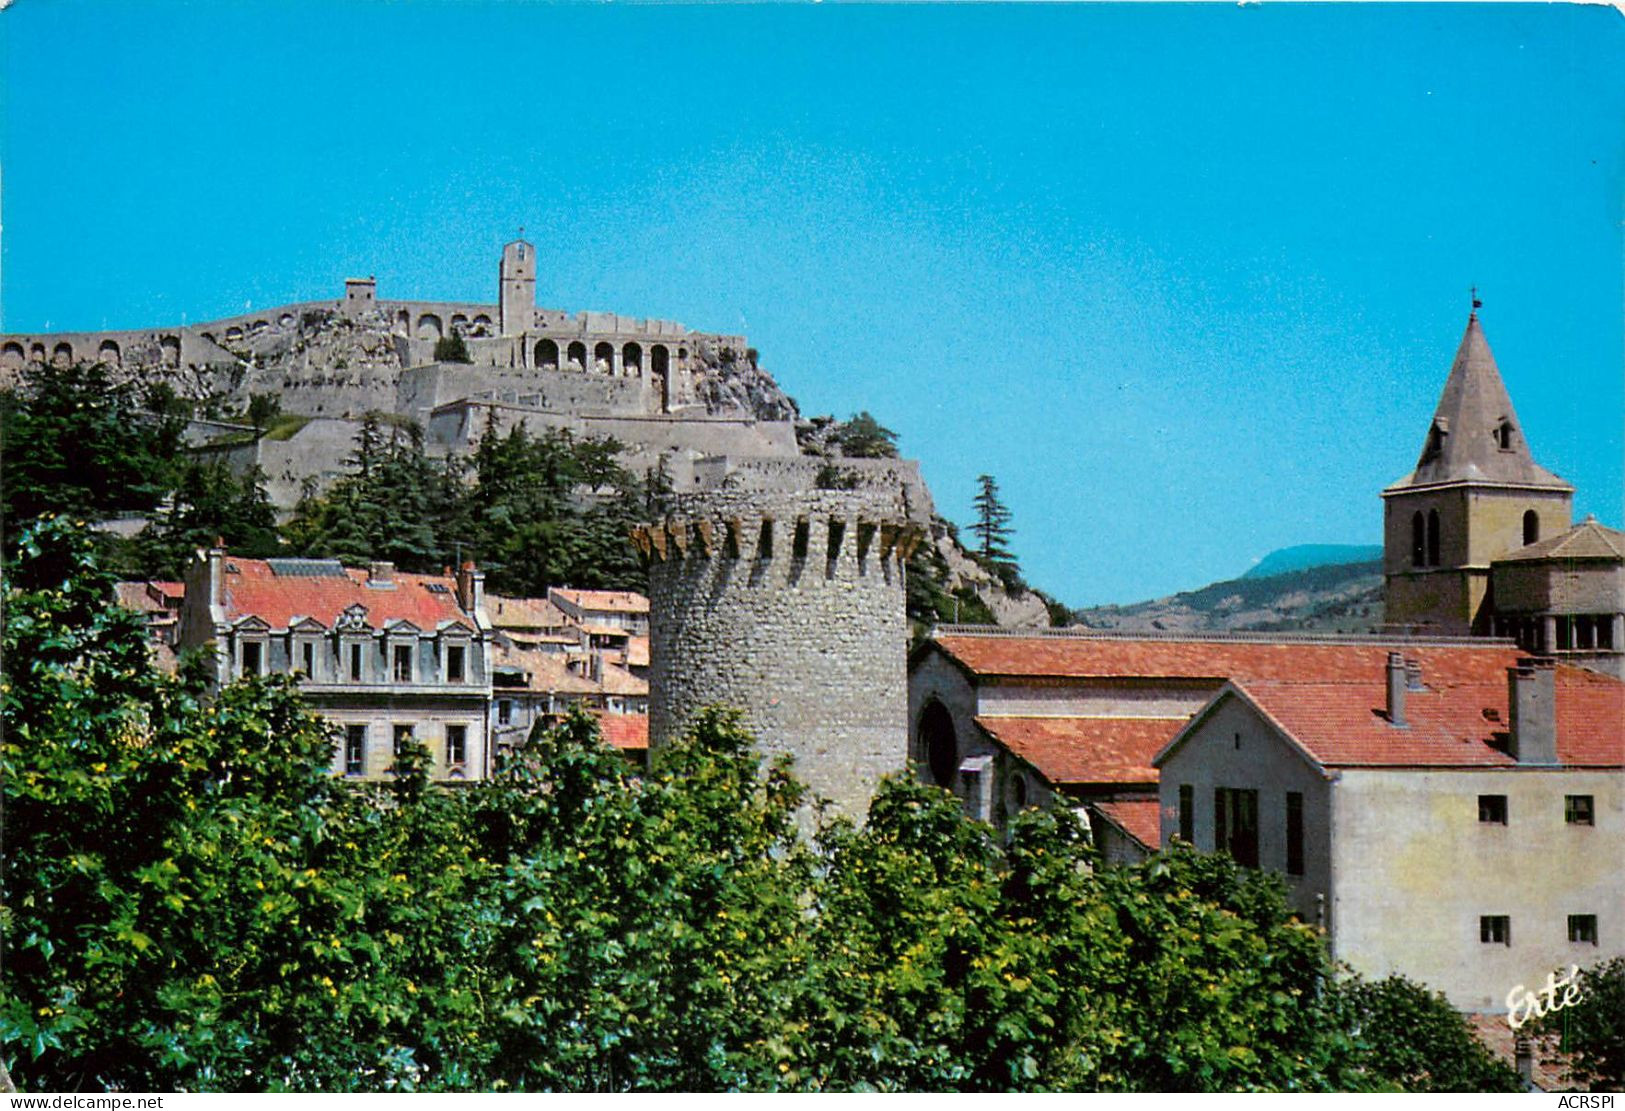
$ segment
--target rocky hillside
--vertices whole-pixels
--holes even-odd
[[[917,634],[936,624],[987,624],[1013,628],[1040,628],[1067,621],[1067,609],[1039,591],[1028,588],[1018,580],[1009,585],[963,548],[954,525],[942,518],[933,515],[930,539],[915,551],[908,568],[907,593],[908,613]]]
[[[799,416],[796,404],[779,386],[772,376],[758,366],[756,350],[737,352],[727,346],[715,351],[709,344],[701,343],[698,354],[706,368],[703,378],[697,383],[698,396],[710,413],[744,411],[763,421],[796,421]]]
[[[1223,581],[1196,590],[1136,604],[1099,606],[1073,611],[1072,622],[1090,628],[1132,631],[1204,632],[1232,631],[1299,632],[1366,632],[1383,623],[1382,577],[1380,560],[1312,567],[1288,573]]]

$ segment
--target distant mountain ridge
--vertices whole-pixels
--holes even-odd
[[[1364,563],[1380,560],[1384,549],[1379,545],[1306,544],[1278,549],[1269,553],[1242,575],[1242,579],[1258,579],[1307,570],[1317,567]]]
[[[1379,548],[1349,545],[1305,545],[1272,552],[1241,578],[1214,583],[1198,589],[1140,603],[1097,606],[1073,611],[1072,622],[1091,628],[1132,632],[1369,632],[1383,623],[1383,581]],[[1269,574],[1270,566],[1292,568],[1297,568]]]

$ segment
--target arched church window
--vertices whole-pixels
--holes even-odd
[[[1412,518],[1411,561],[1413,566],[1420,567],[1425,566],[1426,552],[1425,518],[1421,511],[1416,511]]]
[[[1523,544],[1528,545],[1536,542],[1540,539],[1539,518],[1536,510],[1530,509],[1523,516]]]
[[[1514,427],[1510,421],[1503,418],[1495,430],[1494,435],[1499,449],[1505,451],[1512,450],[1514,443]]]
[[[1427,566],[1438,566],[1440,562],[1440,520],[1438,511],[1434,509],[1429,511],[1427,521]]]

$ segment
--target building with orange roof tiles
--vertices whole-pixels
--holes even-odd
[[[1514,656],[1503,663],[1476,652],[1436,668],[1398,650],[1340,674],[1232,676],[1152,760],[1158,775],[1162,834],[1282,875],[1298,913],[1325,929],[1334,956],[1370,978],[1400,973],[1443,992],[1459,1010],[1504,1013],[1520,987],[1543,985],[1548,972],[1625,955],[1625,696],[1625,682],[1548,660]]]
[[[483,778],[493,771],[490,737],[491,674],[487,657],[492,628],[483,611],[483,575],[469,563],[455,575],[434,576],[400,573],[389,563],[375,562],[365,572],[323,559],[245,559],[216,548],[199,553],[187,570],[177,638],[180,647],[213,646],[221,685],[249,675],[294,674],[307,701],[335,724],[334,774],[361,780],[386,777],[400,745],[412,738],[429,747],[433,780],[455,782]]]
[[[1453,681],[1500,674],[1521,656],[1514,644],[1483,639],[1334,637],[1249,634],[1153,635],[1064,630],[1022,631],[950,626],[938,629],[910,655],[910,755],[921,777],[957,793],[971,816],[1000,825],[1025,805],[1048,805],[1059,797],[1084,812],[1107,862],[1140,860],[1161,844],[1160,823],[1123,819],[1157,803],[1159,775],[1152,760],[1214,695],[1230,680],[1334,680],[1382,667],[1392,649],[1400,646],[1416,666]]]

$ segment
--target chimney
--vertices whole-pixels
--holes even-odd
[[[1515,1038],[1514,1049],[1515,1069],[1522,1081],[1527,1085],[1533,1085],[1533,1057],[1531,1044],[1528,1036],[1520,1033]]]
[[[1404,662],[1406,677],[1406,688],[1411,691],[1422,691],[1426,689],[1423,681],[1420,661],[1407,657]]]
[[[1400,652],[1389,652],[1387,659],[1386,671],[1387,689],[1387,714],[1390,725],[1396,728],[1407,728],[1408,724],[1405,717],[1405,703],[1408,686],[1408,673],[1406,661]]]
[[[226,553],[222,539],[217,538],[215,544],[207,552],[209,590],[210,605],[221,606],[225,605],[224,592],[224,562]]]
[[[393,576],[395,568],[392,562],[384,561],[374,561],[369,564],[369,577],[368,582],[370,586],[378,587],[393,586]]]
[[[456,596],[459,607],[465,611],[472,613],[483,609],[484,595],[484,574],[478,571],[473,561],[465,561],[456,574]]]
[[[1508,688],[1510,740],[1508,751],[1520,764],[1557,764],[1556,746],[1555,691],[1555,664],[1551,659],[1523,658],[1513,667],[1508,669]]]

